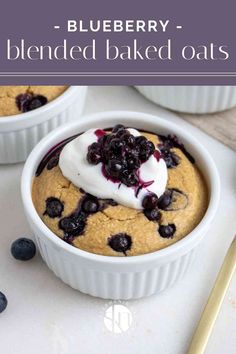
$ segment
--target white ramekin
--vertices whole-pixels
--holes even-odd
[[[84,105],[87,86],[71,86],[62,94],[55,99],[44,106],[29,112],[11,116],[4,117],[0,117],[0,164],[21,162],[25,160],[33,148],[44,136],[57,127],[66,122],[77,118],[82,112]]]
[[[201,114],[206,113],[211,113],[228,109],[236,105],[236,86],[136,86],[139,92],[143,94],[147,98],[155,103],[159,104],[164,107],[181,112]]]
[[[186,130],[183,130],[178,126],[163,119],[143,113],[120,111],[113,112],[103,112],[85,117],[80,121],[67,124],[55,130],[42,140],[33,150],[27,160],[23,171],[21,188],[23,203],[27,219],[35,235],[39,251],[50,269],[67,284],[84,293],[103,298],[116,299],[130,299],[139,298],[157,293],[169,287],[182,277],[190,265],[202,240],[207,232],[213,219],[218,205],[220,186],[218,174],[214,163],[207,150],[192,136]],[[31,193],[32,182],[37,167],[42,159],[51,147],[64,139],[93,127],[108,128],[118,123],[123,124],[145,130],[162,134],[171,133],[177,134],[195,158],[205,177],[209,188],[209,204],[206,214],[198,226],[186,237],[171,246],[153,253],[130,257],[116,257],[96,255],[76,248],[66,243],[52,233],[42,221],[34,208]]]

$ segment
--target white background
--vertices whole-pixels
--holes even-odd
[[[29,262],[20,262],[13,259],[9,252],[11,242],[19,237],[32,235],[23,213],[20,194],[20,178],[23,165],[0,166],[0,236],[1,240],[0,253],[0,290],[6,294],[9,302],[7,310],[0,315],[0,354],[7,354],[147,354],[182,354],[186,352],[190,340],[226,252],[236,230],[236,154],[227,148],[174,115],[154,105],[141,96],[132,87],[89,87],[85,113],[105,110],[120,109],[136,110],[159,115],[176,122],[190,131],[207,147],[215,160],[220,173],[222,188],[220,207],[214,223],[202,246],[201,254],[184,279],[166,292],[142,300],[125,303],[133,315],[133,323],[129,330],[121,334],[112,334],[105,328],[103,320],[106,308],[110,305],[109,301],[102,300],[84,295],[70,288],[55,277],[43,262],[39,255]],[[236,278],[235,276],[228,292],[205,354],[234,354],[236,350]]]

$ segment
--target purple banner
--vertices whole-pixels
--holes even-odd
[[[235,40],[236,26],[235,15],[236,6],[234,1],[221,2],[200,0],[194,2],[189,0],[141,1],[102,1],[81,0],[61,2],[57,1],[35,2],[22,0],[21,2],[8,1],[3,4],[0,15],[0,84],[119,84],[220,84],[236,84],[236,45]]]

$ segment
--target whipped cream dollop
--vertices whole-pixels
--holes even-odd
[[[102,171],[102,162],[95,165],[90,164],[87,160],[88,147],[93,143],[99,141],[96,133],[99,129],[90,129],[65,145],[60,154],[59,165],[63,175],[76,186],[97,197],[97,198],[108,199],[113,199],[118,203],[125,206],[136,209],[143,209],[142,204],[143,198],[150,192],[154,193],[159,197],[165,192],[168,175],[165,161],[161,158],[156,158],[154,153],[146,162],[142,163],[138,171],[140,183],[140,187],[129,187],[122,183],[115,182],[107,178]],[[128,131],[135,136],[140,136],[141,134],[135,129],[128,129]]]

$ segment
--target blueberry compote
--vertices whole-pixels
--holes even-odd
[[[87,159],[90,164],[95,164],[102,163],[102,171],[105,177],[116,183],[122,183],[129,187],[140,187],[144,182],[139,177],[138,171],[142,163],[146,162],[155,151],[155,147],[153,143],[143,136],[134,137],[123,125],[116,125],[110,134],[99,130],[95,132],[97,136],[98,140],[89,146],[87,155]]]

